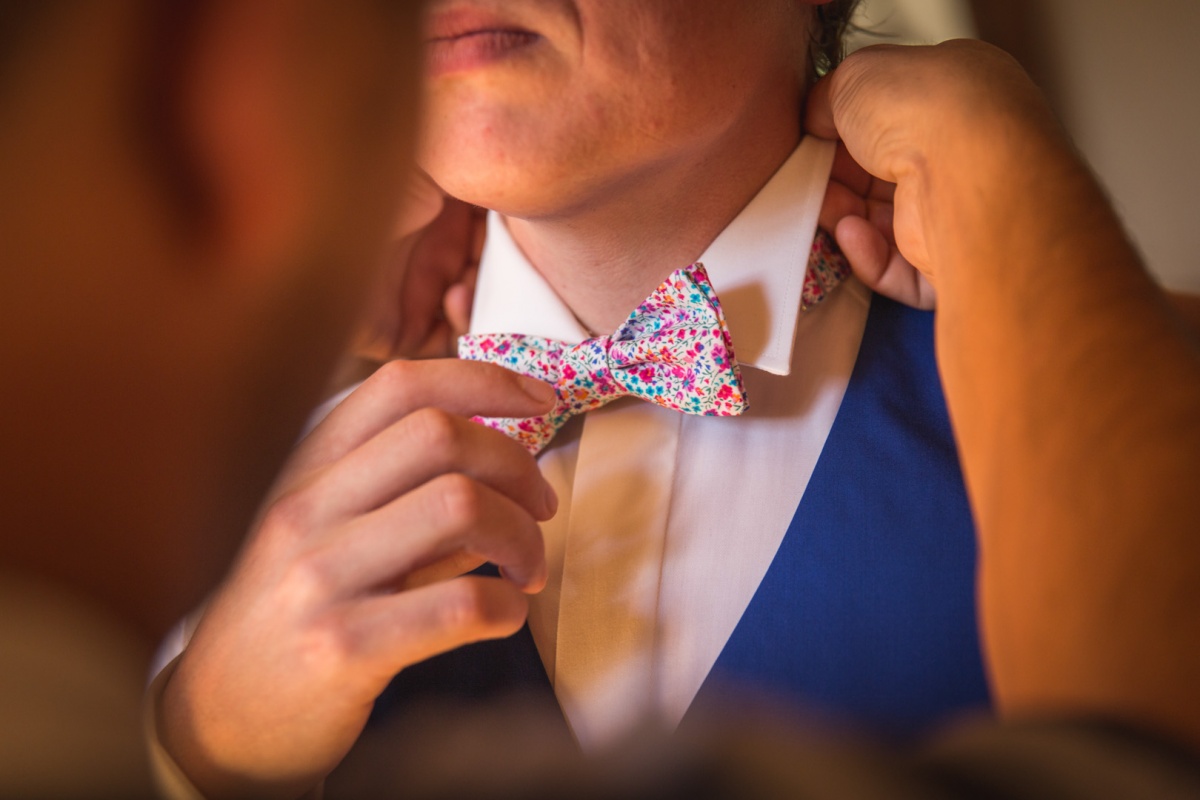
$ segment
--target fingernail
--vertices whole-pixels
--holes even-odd
[[[548,577],[546,566],[543,560],[527,578],[523,579],[512,570],[502,566],[498,570],[501,577],[517,585],[525,594],[537,594],[545,587]]]
[[[549,515],[547,519],[554,516],[558,509],[558,498],[556,492],[550,484],[545,482],[544,501]]]
[[[515,574],[514,570],[512,570],[504,566],[498,566],[498,572],[500,577],[513,583],[520,587],[526,586],[526,581],[522,580],[519,574]]]
[[[555,389],[548,383],[532,378],[525,376],[520,376],[520,385],[523,391],[533,400],[544,406],[550,406],[556,399]]]
[[[545,561],[543,559],[539,565],[532,578],[525,588],[526,593],[533,594],[540,593],[545,587],[548,581],[548,569]]]

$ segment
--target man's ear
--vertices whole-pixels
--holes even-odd
[[[342,0],[190,0],[201,9],[190,24],[173,94],[164,99],[173,112],[182,172],[191,183],[204,246],[229,263],[267,264],[295,257],[297,249],[323,236],[374,241],[392,218],[411,153],[419,48],[417,26],[419,0],[356,1]]]
[[[182,212],[188,216],[192,245],[226,263],[253,264],[275,263],[300,241],[315,190],[312,160],[300,145],[302,120],[297,111],[297,40],[302,26],[296,16],[307,4],[281,0],[198,0],[175,61],[179,66],[169,88],[173,96],[163,98],[171,116],[174,172]]]

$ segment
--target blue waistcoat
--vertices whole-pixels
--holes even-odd
[[[953,714],[989,706],[976,622],[974,530],[934,357],[932,313],[915,311],[876,295],[872,300],[861,347],[844,399],[806,490],[774,560],[684,720],[742,690],[771,697],[842,724],[891,738],[910,736]],[[471,645],[403,671],[376,704],[375,718],[386,717],[416,701],[490,699],[517,692],[537,702],[558,706],[527,627],[510,639]]]

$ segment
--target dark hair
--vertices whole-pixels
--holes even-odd
[[[810,46],[810,67],[813,78],[824,74],[836,67],[844,56],[844,37],[850,25],[851,17],[860,0],[834,0],[826,4],[816,6]]]

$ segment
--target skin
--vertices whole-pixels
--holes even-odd
[[[1011,58],[983,44],[959,41],[934,48],[877,48],[854,56],[814,91],[806,123],[817,134],[842,137],[846,151],[839,177],[843,188],[856,187],[862,210],[891,194],[895,213],[861,213],[830,220],[860,274],[912,288],[918,271],[937,293],[937,353],[980,538],[980,611],[991,677],[1001,715],[1007,718],[1097,716],[1123,720],[1200,748],[1200,653],[1193,644],[1200,625],[1200,556],[1193,480],[1200,467],[1200,340],[1145,271],[1095,180],[1078,158],[1037,90]]]
[[[454,197],[501,212],[524,253],[587,327],[604,332],[614,328],[672,269],[695,260],[792,151],[800,139],[800,111],[806,77],[808,29],[814,3],[779,0],[750,4],[687,0],[624,1],[598,0],[448,0],[431,5],[431,35],[437,32],[438,21],[459,13],[491,14],[503,25],[531,32],[533,43],[482,63],[437,71],[426,82],[427,118],[418,161],[435,182]],[[429,62],[437,66],[439,51],[435,45]]]
[[[537,414],[550,407],[549,389],[495,367],[439,362],[389,369],[307,441],[263,506],[264,496],[349,337],[392,234],[407,236],[437,213],[438,203],[414,205],[397,230],[397,207],[411,183],[418,3],[204,0],[165,15],[163,4],[143,0],[53,5],[4,63],[0,92],[0,180],[5,188],[0,225],[0,360],[9,390],[0,395],[6,535],[0,541],[4,570],[46,581],[129,629],[146,654],[171,624],[213,589],[255,518],[254,533],[212,604],[212,615],[158,698],[164,739],[204,794],[296,793],[312,784],[353,738],[372,696],[397,669],[444,648],[516,630],[525,616],[523,592],[538,589],[545,569],[535,522],[553,512],[554,499],[528,456],[508,439],[466,421],[474,413]],[[454,580],[463,566],[484,556],[504,564],[508,580]],[[301,730],[296,742],[277,734]]]
[[[436,218],[422,231],[398,239],[378,288],[372,292],[372,305],[356,335],[346,378],[340,384],[347,385],[355,378],[361,380],[380,365],[393,358],[424,358],[455,355],[458,337],[467,332],[473,299],[474,284],[485,235],[485,213],[483,209],[448,198],[424,178],[435,203],[441,202]],[[419,264],[419,268],[409,268],[411,263]]]

